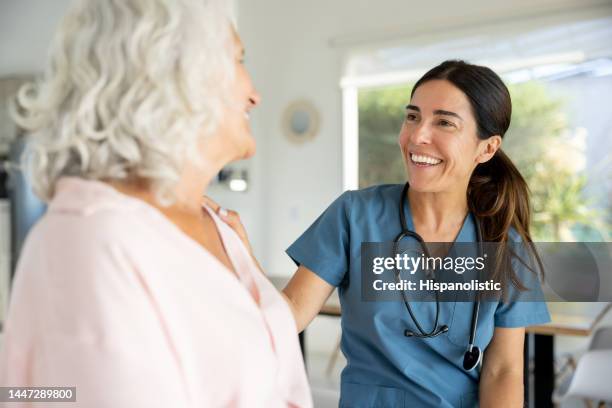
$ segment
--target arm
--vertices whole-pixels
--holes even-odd
[[[524,328],[508,328],[496,327],[494,333],[493,338],[484,355],[483,368],[480,379],[479,394],[480,406],[484,408],[493,407],[523,407],[524,400],[523,381],[523,349],[525,332]]]
[[[335,288],[312,271],[301,264],[296,272],[283,291],[282,294],[291,309],[297,324],[298,332],[303,331],[318,313]]]

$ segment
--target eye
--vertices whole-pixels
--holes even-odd
[[[414,113],[407,113],[406,118],[407,121],[416,121],[418,119],[416,114]]]
[[[456,127],[455,124],[449,121],[442,119],[440,120],[439,120],[438,124],[443,127]]]

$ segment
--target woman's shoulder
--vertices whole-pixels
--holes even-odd
[[[361,219],[363,215],[381,214],[390,209],[395,210],[398,205],[404,184],[383,184],[381,185],[376,185],[356,190],[348,190],[338,197],[330,207],[333,210],[342,210],[351,219]]]
[[[390,198],[399,200],[404,184],[380,184],[356,190],[349,191],[352,201],[355,202],[369,203],[373,201],[380,202]]]
[[[24,243],[20,258],[24,262],[34,261],[41,257],[51,257],[62,260],[62,265],[77,264],[84,259],[88,259],[91,265],[117,255],[116,251],[132,253],[134,248],[145,248],[145,243],[149,244],[159,241],[168,234],[153,234],[156,224],[144,205],[140,205],[134,200],[122,200],[121,197],[99,183],[78,180],[61,185],[50,202],[46,213],[40,218],[30,231]]]
[[[326,209],[323,214],[328,219],[342,214],[350,219],[354,218],[359,219],[364,215],[381,214],[388,210],[397,210],[400,200],[402,191],[404,184],[383,184],[367,187],[362,189],[345,191],[332,202]]]
[[[81,234],[87,236],[90,242],[109,237],[115,239],[130,235],[134,232],[147,227],[156,221],[158,211],[142,200],[119,192],[108,184],[100,181],[83,179],[76,177],[66,177],[59,180],[56,192],[49,204],[47,212],[41,221],[44,228],[40,228],[44,233],[60,236],[64,235],[77,236]]]

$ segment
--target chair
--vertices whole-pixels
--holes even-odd
[[[612,374],[612,327],[601,327],[595,331],[587,351],[579,360],[577,364],[570,358],[566,366],[573,367],[573,373],[564,376],[564,377],[553,394],[553,402],[557,405],[569,397],[577,397],[583,399],[586,407],[591,408],[590,400],[600,401],[598,407],[604,407],[606,402],[612,402],[612,388],[611,384]]]

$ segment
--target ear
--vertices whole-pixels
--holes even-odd
[[[502,140],[501,136],[497,135],[493,135],[487,139],[481,141],[479,148],[480,152],[476,159],[477,163],[484,163],[490,160],[501,146]]]

